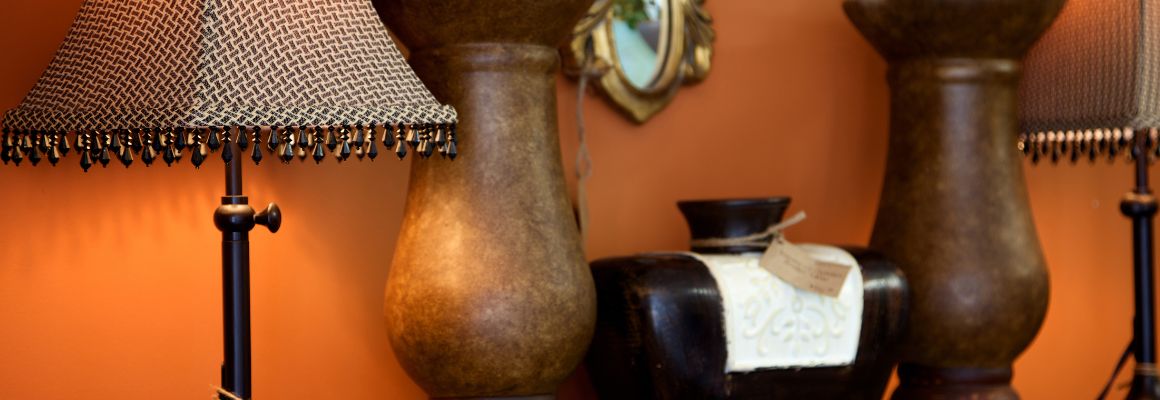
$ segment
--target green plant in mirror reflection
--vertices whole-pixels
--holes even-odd
[[[646,10],[646,2],[652,3],[657,0],[614,0],[613,11],[615,17],[620,20],[626,22],[629,27],[635,29],[638,24],[649,20],[650,18]]]

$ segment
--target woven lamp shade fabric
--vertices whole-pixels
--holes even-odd
[[[1031,50],[1024,62],[1023,77],[1019,91],[1022,126],[1021,147],[1033,157],[1050,156],[1053,160],[1071,155],[1073,160],[1084,156],[1092,158],[1105,153],[1113,156],[1125,153],[1136,131],[1147,130],[1150,148],[1156,141],[1154,128],[1160,127],[1160,3],[1150,0],[1069,0],[1052,26]]]
[[[15,156],[10,149],[24,141],[45,151],[68,141],[68,132],[80,137],[75,144],[95,148],[122,143],[140,148],[149,141],[162,150],[175,142],[179,148],[220,140],[261,141],[260,132],[269,132],[282,147],[269,146],[271,151],[307,155],[331,135],[360,146],[376,134],[388,145],[401,142],[444,148],[453,138],[456,113],[452,107],[440,104],[410,69],[368,0],[86,0],[50,66],[19,106],[4,114],[5,161]]]

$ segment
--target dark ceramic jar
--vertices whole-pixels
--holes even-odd
[[[587,357],[587,368],[601,399],[880,399],[899,355],[899,342],[905,323],[907,286],[897,267],[867,250],[846,248],[860,264],[864,283],[862,326],[856,358],[850,366],[768,370],[745,373],[726,373],[726,341],[722,300],[716,281],[706,265],[693,256],[655,254],[598,260],[591,264],[597,288],[597,330]],[[694,239],[741,237],[761,232],[781,221],[790,199],[778,198],[678,202]],[[728,254],[764,251],[764,246],[755,245],[696,247],[691,250],[703,254]]]

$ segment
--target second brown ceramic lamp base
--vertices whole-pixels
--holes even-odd
[[[1059,11],[1064,0],[845,0],[847,16],[888,62],[891,97],[890,137],[886,176],[870,246],[900,264],[912,288],[911,317],[895,399],[1007,399],[1019,397],[1010,385],[1012,364],[1037,335],[1045,315],[1048,297],[1047,273],[1031,216],[1016,142],[1017,130],[1016,90],[1022,57]]]

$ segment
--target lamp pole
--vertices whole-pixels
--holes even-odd
[[[280,228],[281,214],[277,205],[272,203],[263,211],[257,214],[248,203],[248,198],[242,194],[242,159],[237,156],[227,161],[225,169],[226,195],[222,197],[221,202],[214,215],[215,226],[222,232],[222,245],[224,356],[221,380],[222,389],[241,399],[250,400],[252,392],[251,381],[250,304],[249,281],[249,248],[248,233],[257,225],[266,226],[273,234]],[[220,394],[220,400],[232,400],[225,394]],[[243,154],[234,147],[232,154],[237,155]],[[232,141],[228,141],[225,146],[238,146]]]
[[[1132,220],[1134,270],[1135,306],[1133,350],[1136,366],[1128,399],[1160,399],[1160,388],[1157,384],[1155,339],[1155,319],[1153,281],[1154,271],[1153,264],[1154,260],[1152,239],[1153,233],[1153,219],[1157,212],[1157,201],[1150,189],[1148,167],[1149,162],[1145,141],[1148,136],[1148,130],[1137,130],[1133,150],[1136,168],[1136,188],[1125,195],[1120,205],[1121,213]]]

